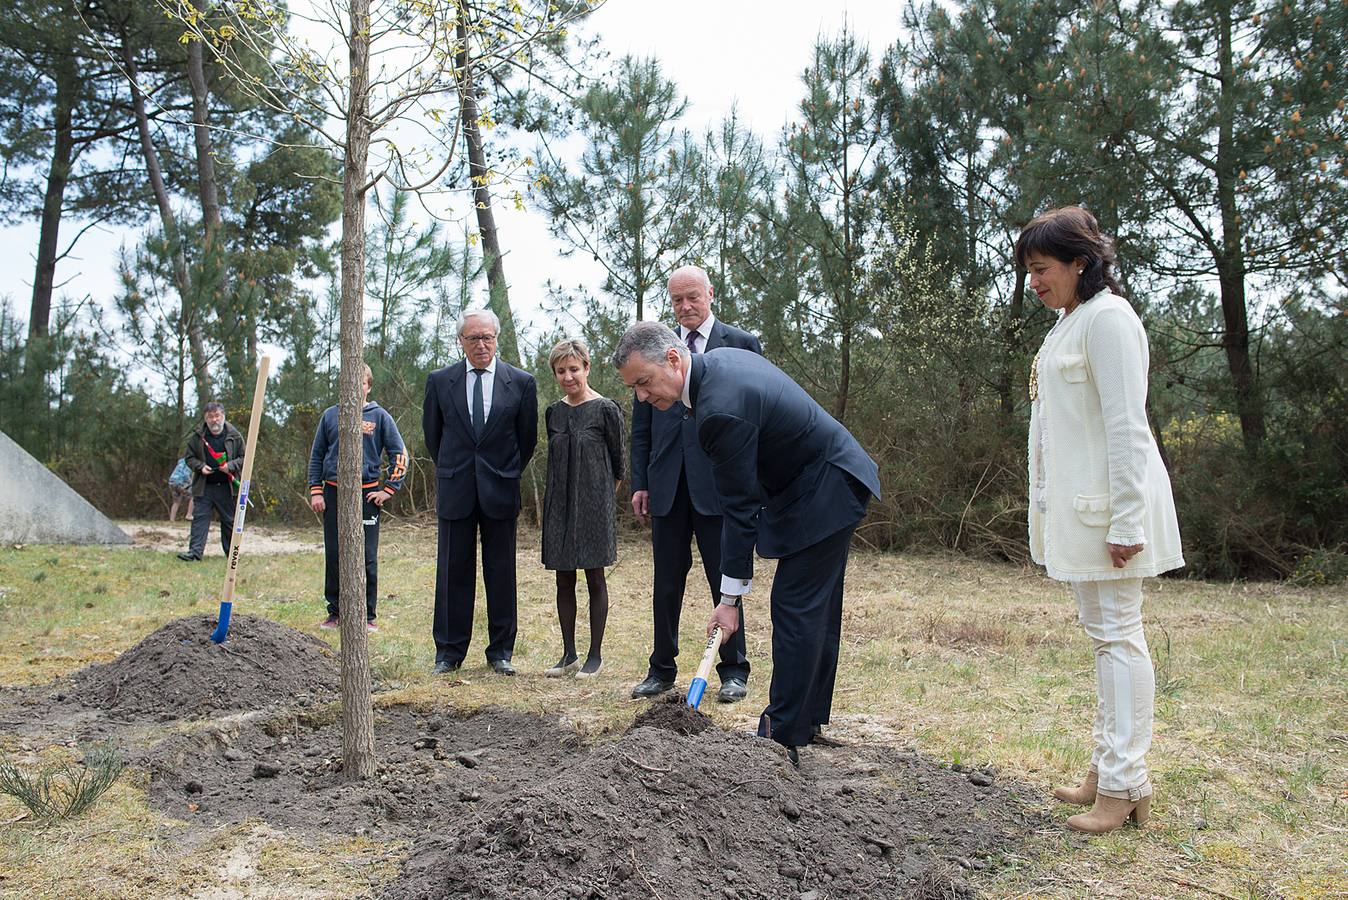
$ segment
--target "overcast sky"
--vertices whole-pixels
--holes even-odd
[[[658,57],[665,73],[690,100],[683,125],[698,133],[721,121],[734,104],[742,122],[772,147],[783,125],[794,119],[802,90],[799,78],[819,34],[836,35],[845,22],[870,45],[874,59],[899,36],[899,5],[889,0],[849,0],[845,2],[775,2],[771,0],[686,0],[678,4],[653,3],[648,0],[610,0],[592,16],[585,30],[599,35],[615,58],[624,54]],[[499,203],[497,215],[513,305],[523,324],[540,324],[539,305],[547,279],[567,286],[584,284],[595,290],[601,278],[593,261],[561,258],[541,212],[517,212],[507,203]],[[90,294],[101,302],[116,290],[116,255],[121,245],[133,246],[139,234],[131,229],[106,229],[87,233],[57,271],[58,296],[77,298]],[[7,295],[21,319],[28,314],[38,231],[36,220],[0,230],[0,298]],[[77,230],[77,222],[62,222],[62,247]],[[647,315],[663,315],[666,309],[656,303]],[[462,214],[471,212],[465,199]]]

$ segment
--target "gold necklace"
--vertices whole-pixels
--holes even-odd
[[[1032,361],[1028,384],[1028,391],[1031,402],[1036,402],[1039,398],[1038,367],[1041,353],[1043,348],[1052,337],[1071,310],[1069,310],[1059,317],[1046,335],[1039,351],[1037,351]]]

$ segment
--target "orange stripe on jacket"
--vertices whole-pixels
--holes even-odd
[[[400,481],[406,473],[408,458],[406,452],[395,455],[392,468],[389,475],[389,481]]]

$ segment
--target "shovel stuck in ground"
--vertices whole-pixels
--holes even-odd
[[[217,626],[210,639],[218,644],[226,640],[228,635],[237,575],[237,568],[242,546],[252,472],[270,361],[264,354],[259,360],[258,371],[249,423],[243,468],[240,478],[238,500]]]
[[[704,653],[695,676],[690,685],[687,697],[687,705],[697,710],[707,685],[707,679],[722,642],[722,629],[717,625],[708,639]]]

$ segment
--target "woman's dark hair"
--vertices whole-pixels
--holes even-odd
[[[1021,269],[1026,268],[1028,255],[1035,254],[1051,257],[1068,264],[1081,260],[1084,264],[1076,288],[1079,301],[1085,302],[1106,288],[1117,295],[1122,295],[1122,290],[1113,273],[1116,261],[1112,239],[1101,233],[1096,218],[1079,206],[1068,206],[1048,211],[1036,217],[1021,231],[1015,246],[1015,261]]]

